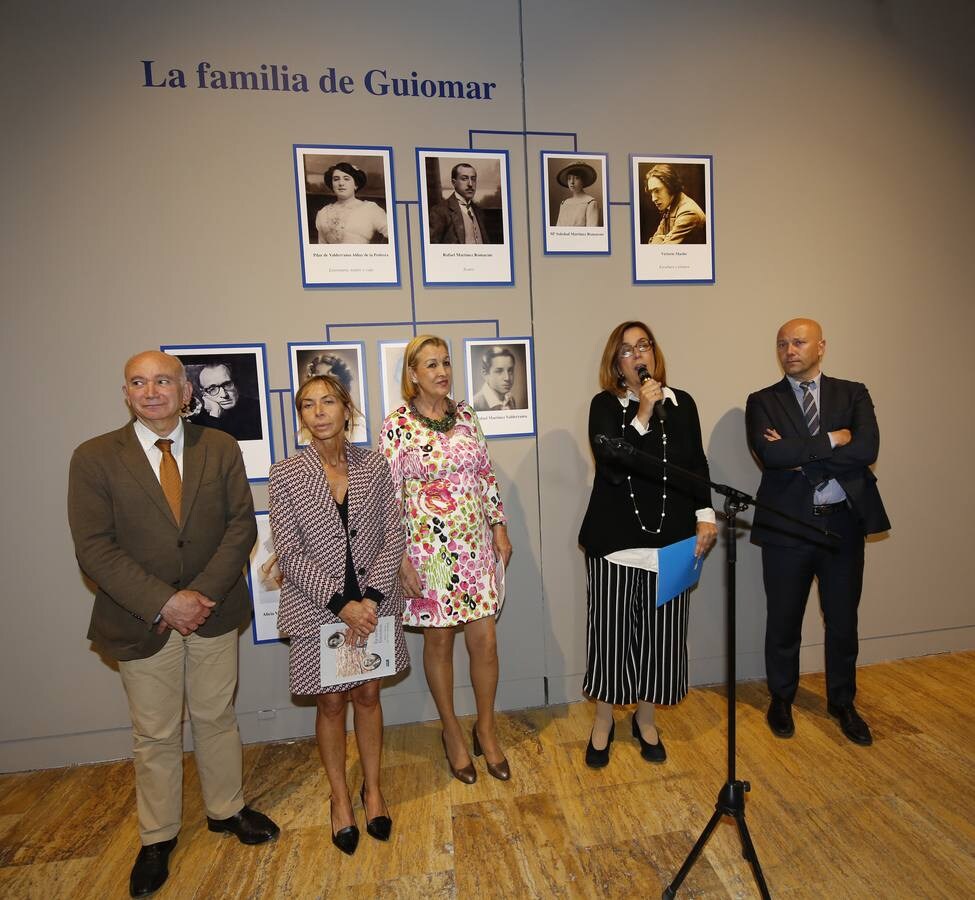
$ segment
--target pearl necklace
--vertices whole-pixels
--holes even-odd
[[[662,478],[663,484],[660,520],[656,529],[647,528],[643,522],[636,500],[631,476],[627,474],[627,481],[631,502],[633,506],[634,513],[642,531],[646,533],[657,534],[661,533],[666,512],[667,488],[667,476],[665,467]],[[662,438],[662,449],[661,456],[663,464],[667,464],[667,435],[663,422],[660,422]],[[626,409],[624,406],[622,424],[624,434],[626,425]],[[654,420],[651,415],[650,424]]]

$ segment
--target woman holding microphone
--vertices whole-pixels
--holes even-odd
[[[695,555],[704,556],[715,543],[717,533],[708,487],[660,470],[650,472],[619,457],[594,437],[620,438],[636,449],[708,478],[697,409],[689,393],[668,387],[664,356],[649,327],[641,321],[626,321],[612,330],[606,343],[599,370],[600,391],[590,403],[589,436],[596,463],[594,484],[579,538],[587,557],[587,665],[583,689],[596,703],[594,722],[585,761],[593,769],[607,765],[615,732],[613,705],[637,704],[630,726],[645,761],[664,762],[667,754],[655,724],[655,704],[677,704],[687,693],[687,632],[689,605],[687,590],[659,608],[656,604],[658,549],[696,535]]]

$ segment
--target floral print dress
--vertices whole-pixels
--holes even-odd
[[[457,423],[449,436],[432,430],[415,417],[406,405],[388,414],[383,424],[381,451],[390,464],[394,489],[399,496],[407,538],[406,553],[418,572],[423,588],[423,597],[407,598],[403,624],[424,627],[448,627],[496,614],[498,606],[492,526],[506,521],[495,475],[489,459],[487,446],[475,412],[465,401],[457,401]]]

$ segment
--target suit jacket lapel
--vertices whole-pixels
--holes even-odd
[[[773,389],[776,400],[798,435],[806,436],[809,432],[791,384],[786,376]]]
[[[184,434],[182,480],[181,525],[186,523],[198,493],[206,460],[206,448],[201,444],[202,429],[189,423],[184,423]]]
[[[346,447],[348,463],[349,491],[349,515],[350,529],[353,522],[359,523],[362,514],[364,501],[367,495],[368,481],[366,473],[362,464],[364,452],[361,448],[347,443]]]
[[[334,517],[338,519],[338,513],[325,472],[317,452],[314,447],[310,446],[303,453],[303,461],[308,477],[308,490],[315,502],[316,507],[322,511],[322,515],[327,519]]]
[[[120,459],[123,464],[157,507],[168,519],[173,525],[177,524],[156,475],[153,471],[145,452],[134,431],[134,426],[131,422],[122,432],[120,440]]]
[[[836,429],[832,424],[826,425],[834,422],[836,413],[840,405],[837,400],[836,386],[833,380],[824,374],[820,377],[820,404],[819,408],[821,427],[821,431],[831,431]]]

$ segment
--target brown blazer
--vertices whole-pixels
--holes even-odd
[[[145,658],[159,652],[169,634],[157,635],[151,624],[173,593],[185,588],[199,591],[217,604],[197,633],[210,638],[236,629],[249,620],[251,606],[243,570],[257,536],[252,499],[238,443],[224,432],[184,423],[182,522],[176,523],[158,481],[131,424],[88,441],[76,448],[70,464],[68,499],[69,522],[80,567],[97,586],[88,638],[117,661]]]
[[[278,618],[278,629],[291,636],[316,636],[321,626],[341,621],[330,607],[340,604],[346,564],[346,535],[325,474],[315,450],[310,448],[272,466],[269,479],[269,513],[278,565],[283,576]],[[405,544],[405,535],[387,461],[377,453],[346,443],[349,482],[348,495],[349,544],[362,596],[376,601],[379,615],[401,618],[405,603],[398,575]]]

